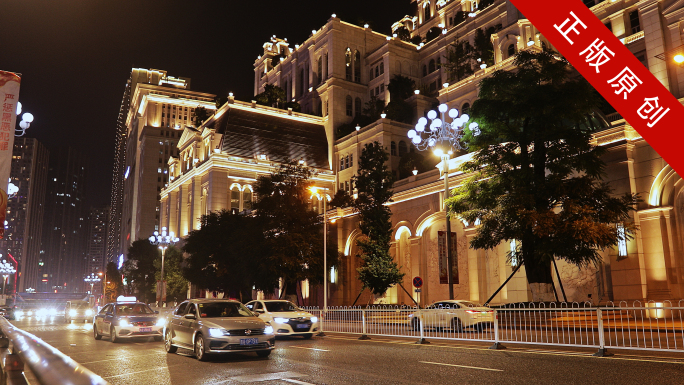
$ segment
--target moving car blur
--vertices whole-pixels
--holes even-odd
[[[93,323],[93,334],[95,339],[99,340],[104,336],[110,337],[111,342],[115,343],[125,339],[139,337],[154,337],[154,341],[161,341],[166,320],[153,310],[145,303],[133,301],[125,301],[112,303],[105,305],[95,317]]]
[[[274,329],[276,336],[301,336],[307,339],[311,338],[314,332],[318,331],[318,318],[296,306],[294,303],[284,300],[258,300],[249,302],[245,306],[258,315],[260,319],[270,324]]]

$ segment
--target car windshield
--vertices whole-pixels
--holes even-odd
[[[90,307],[88,303],[80,303],[76,304],[72,304],[73,309],[74,308],[81,309],[85,309]]]
[[[243,304],[236,302],[210,302],[206,303],[199,303],[198,305],[200,317],[205,318],[237,317],[253,317],[253,315]]]
[[[116,314],[125,316],[136,315],[140,315],[153,314],[153,312],[147,305],[141,304],[116,304]]]
[[[299,311],[299,308],[292,303],[287,301],[279,301],[275,302],[264,302],[267,311],[272,312],[292,312]]]

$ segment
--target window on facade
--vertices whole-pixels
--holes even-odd
[[[374,79],[374,71],[372,67],[369,72],[369,81]]]
[[[639,14],[638,10],[636,10],[629,13],[630,24],[631,28],[631,33],[633,34],[637,33],[641,31],[640,25]]]
[[[348,154],[345,158],[345,169],[348,168],[349,168],[349,156]]]
[[[322,57],[318,59],[317,64],[317,74],[318,82],[316,83],[320,84],[323,81],[322,72]]]
[[[595,4],[595,0],[583,0],[583,3],[588,7],[593,7]]]
[[[349,116],[353,116],[353,104],[352,97],[348,95],[346,98],[346,115]]]
[[[340,171],[344,170],[345,169],[344,164],[344,157],[340,157]]]
[[[397,154],[396,142],[392,141],[391,144],[391,155],[396,156]]]
[[[349,167],[353,167],[354,159],[353,154],[350,154],[349,157]]]
[[[398,148],[398,154],[400,157],[405,155],[406,154],[408,149],[406,143],[403,141],[399,141]]]
[[[380,93],[383,93],[385,88],[384,84],[381,84],[380,87]]]
[[[469,103],[465,103],[465,105],[464,103],[461,109],[462,113],[463,114],[467,114],[469,113],[470,105]]]
[[[350,188],[349,181],[345,181],[345,190],[349,195],[350,191]]]
[[[424,13],[425,17],[424,20],[428,20],[432,17],[432,13],[430,5],[430,2],[426,2],[424,5]]]
[[[306,91],[305,76],[305,72],[303,68],[300,71],[300,95],[303,95]]]
[[[380,69],[380,74],[384,74],[384,62],[381,62],[379,67]]]
[[[508,58],[509,57],[515,55],[515,46],[512,44],[510,44],[507,49]]]
[[[608,21],[605,23],[604,24],[606,27],[607,28],[612,32],[613,32],[612,27],[612,22],[610,21]]]
[[[429,65],[428,72],[431,73],[435,71],[436,69],[435,61],[433,58],[431,61],[430,59]]]
[[[427,67],[426,65],[423,65],[423,75],[424,77],[427,76],[428,72]]]
[[[352,79],[352,54],[351,50],[347,47],[345,54],[345,74],[346,80],[351,81]]]
[[[362,102],[360,98],[358,96],[355,100],[355,116],[360,116],[362,112]]]
[[[327,53],[322,57],[324,58],[323,65],[323,78],[325,81],[328,77],[328,55]]]
[[[253,194],[251,187],[252,186],[245,186],[245,187],[243,191],[243,206],[244,210],[251,210],[252,208]]]
[[[231,188],[231,210],[239,210],[240,198],[240,191],[239,187],[236,185]]]
[[[354,81],[358,83],[362,82],[361,81],[361,59],[360,52],[356,49],[354,56]]]

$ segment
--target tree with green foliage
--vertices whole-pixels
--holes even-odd
[[[351,207],[353,203],[353,198],[344,190],[338,190],[337,192],[331,200],[328,205],[329,208],[340,208]]]
[[[348,135],[354,131],[356,126],[364,127],[380,119],[382,113],[385,109],[385,105],[384,100],[372,96],[369,101],[365,103],[364,107],[359,115],[355,116],[351,122],[343,124],[337,127],[335,134],[337,139],[341,138]]]
[[[404,26],[397,28],[394,32],[394,34],[398,35],[396,36],[403,41],[411,43],[411,34],[409,30],[405,27]]]
[[[478,249],[492,249],[504,242],[516,241],[515,259],[524,266],[534,301],[550,301],[554,299],[551,264],[556,259],[562,259],[581,268],[602,262],[600,251],[617,245],[619,239],[629,236],[636,229],[629,216],[639,197],[630,195],[614,196],[610,187],[601,179],[604,174],[603,149],[592,145],[592,133],[603,127],[595,108],[598,95],[586,81],[572,74],[570,64],[554,52],[521,51],[515,58],[516,71],[497,71],[481,82],[479,94],[470,111],[471,119],[479,124],[479,129],[467,129],[465,138],[474,154],[473,160],[464,164],[462,170],[473,175],[446,201],[450,212],[471,223],[481,222],[469,246]],[[624,226],[625,234],[617,231],[616,224]]]
[[[155,278],[156,269],[154,265],[155,260],[159,255],[160,251],[157,246],[150,243],[148,239],[134,241],[128,249],[127,258],[122,267],[122,272],[129,288],[129,294],[135,295],[138,299],[144,302],[153,302],[155,298],[156,279]]]
[[[471,53],[473,48],[468,41],[462,41],[457,38],[447,49],[446,58],[446,62],[441,64],[447,71],[449,81],[459,81],[473,74],[474,73]]]
[[[263,243],[268,247],[270,265],[284,281],[285,293],[290,300],[297,302],[296,291],[299,282],[306,280],[313,284],[323,283],[323,238],[322,225],[318,213],[312,210],[311,200],[313,195],[309,189],[312,185],[311,179],[313,174],[310,168],[297,161],[280,164],[271,174],[259,176],[253,190],[259,198],[254,204],[256,217],[263,222],[265,239]],[[327,259],[328,268],[337,264],[338,252],[333,242],[328,242]]]
[[[187,298],[188,285],[188,281],[183,275],[181,266],[183,262],[183,258],[181,250],[173,246],[169,246],[166,250],[164,256],[164,278],[166,282],[166,296],[168,301],[172,301],[179,302]],[[154,262],[154,267],[156,271],[155,276],[156,281],[161,281],[161,253],[158,253],[158,257]],[[156,298],[156,285],[154,290]]]
[[[390,100],[385,109],[389,119],[410,124],[413,120],[413,108],[405,101],[413,95],[416,88],[415,81],[407,77],[400,75],[394,75],[390,81],[387,87],[390,94]]]
[[[193,110],[192,115],[192,120],[195,126],[196,127],[200,127],[202,123],[206,121],[209,117],[210,115],[206,108],[198,106]]]
[[[441,36],[442,34],[442,28],[438,27],[431,27],[427,32],[425,38],[426,43],[428,43],[433,40]]]
[[[298,103],[290,101],[286,94],[285,90],[278,86],[269,84],[264,84],[264,91],[253,98],[258,104],[272,107],[282,109],[292,108],[293,111],[299,112],[302,108]]]
[[[360,219],[359,229],[364,236],[356,242],[360,250],[359,256],[363,261],[363,265],[357,269],[363,288],[368,288],[376,296],[381,296],[392,286],[401,283],[405,274],[401,272],[389,252],[392,231],[391,216],[391,210],[384,204],[391,202],[393,182],[392,174],[387,165],[389,156],[380,143],[374,142],[365,145],[358,160],[358,174],[353,177],[353,182],[358,192],[358,198],[354,200],[353,207],[358,211]]]
[[[118,296],[123,294],[123,284],[121,274],[117,268],[116,264],[113,262],[109,262],[106,266],[105,274],[104,278],[104,303],[110,303],[115,301]]]
[[[215,105],[217,110],[223,106],[224,104],[228,102],[228,97],[222,96],[217,96],[214,101],[215,101]]]
[[[491,67],[494,63],[494,48],[490,37],[495,31],[495,27],[491,27],[484,31],[481,29],[477,29],[475,34],[473,48],[471,54],[471,58],[479,65],[484,63]]]
[[[270,249],[264,233],[263,222],[260,218],[224,211],[212,212],[200,218],[200,229],[191,231],[187,236],[182,250],[188,255],[182,270],[184,278],[203,289],[211,291],[221,291],[244,302],[251,299],[253,287],[271,294],[278,283],[278,277],[269,259]],[[169,292],[166,298],[170,298]]]
[[[414,151],[409,151],[401,157],[398,165],[399,179],[403,179],[411,176],[414,169],[418,171],[418,173],[423,173],[435,168],[439,158],[435,157],[426,157],[421,153]]]

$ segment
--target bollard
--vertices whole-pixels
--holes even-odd
[[[359,340],[370,340],[370,337],[367,336],[366,321],[366,310],[364,309],[362,309],[362,334],[359,338]]]
[[[424,330],[423,319],[422,315],[423,314],[419,315],[419,321],[420,337],[419,341],[416,342],[416,344],[431,344],[425,339]]]
[[[603,321],[602,316],[602,310],[597,307],[596,312],[598,320],[599,345],[599,350],[592,356],[599,357],[606,357],[613,356],[613,353],[608,353],[605,347],[605,338]]]
[[[491,349],[498,350],[505,349],[507,348],[501,344],[499,338],[498,315],[498,310],[494,308],[494,328],[495,340],[493,345],[488,348]]]

